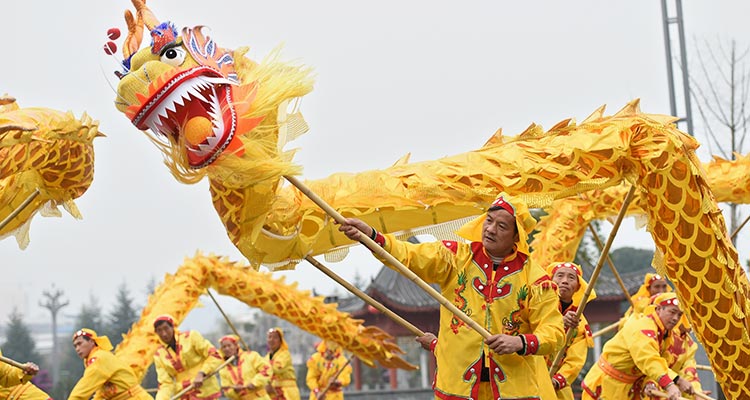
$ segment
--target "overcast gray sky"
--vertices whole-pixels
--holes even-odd
[[[387,167],[408,151],[412,161],[429,160],[477,149],[501,126],[507,135],[516,135],[533,121],[547,127],[570,116],[581,120],[603,103],[613,113],[634,98],[640,98],[643,111],[669,114],[660,2],[654,0],[612,1],[449,2],[445,1],[240,1],[150,0],[149,5],[159,19],[173,21],[178,27],[202,24],[211,27],[211,35],[221,47],[251,46],[250,57],[259,59],[283,42],[283,59],[300,61],[314,68],[317,78],[315,89],[301,104],[311,130],[289,147],[300,147],[295,161],[304,167],[304,179],[322,178],[336,172],[354,172]],[[146,302],[146,283],[174,271],[184,258],[199,250],[243,259],[228,238],[210,202],[206,181],[190,186],[178,183],[163,165],[159,151],[113,107],[114,95],[100,69],[111,75],[117,63],[101,51],[109,27],[124,29],[123,11],[133,6],[126,0],[26,1],[3,4],[3,58],[0,64],[0,91],[15,96],[22,107],[43,107],[91,114],[107,137],[95,141],[95,177],[90,189],[76,202],[85,219],[35,217],[30,228],[31,244],[22,252],[12,237],[0,242],[1,293],[0,323],[5,323],[12,304],[27,314],[27,321],[47,320],[49,314],[38,305],[42,291],[55,283],[72,303],[66,312],[73,315],[93,295],[107,311],[117,287],[125,281],[139,304]],[[690,49],[696,37],[725,43],[733,37],[743,46],[748,45],[749,1],[693,1],[683,4]],[[355,251],[346,261],[330,266],[350,281],[357,271],[366,278],[377,272],[378,264],[363,251]],[[313,288],[326,294],[337,286],[311,267],[301,264],[298,270],[284,273],[289,281],[300,280],[300,288]],[[614,245],[653,248],[651,237],[628,219]],[[741,260],[748,259],[748,247],[740,248]],[[750,235],[743,233],[739,243],[747,243]],[[231,312],[244,309],[237,304],[230,304]]]

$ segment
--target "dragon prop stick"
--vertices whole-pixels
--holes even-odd
[[[355,355],[351,355],[346,362],[336,373],[330,380],[326,387],[320,393],[316,395],[316,400],[323,400],[326,394],[331,388],[338,377],[351,362]]]
[[[576,319],[580,318],[585,308],[591,293],[607,256],[615,236],[626,213],[628,206],[632,200],[635,193],[635,186],[632,185],[626,196],[621,209],[611,231],[608,239],[603,249],[597,264],[593,272],[588,286],[585,291],[579,307],[576,312]],[[576,332],[576,329],[568,329],[563,348],[560,349],[556,355],[550,369],[550,375],[553,376],[557,373],[562,363],[563,357]]]
[[[750,215],[748,215],[748,217],[737,227],[735,231],[731,234],[730,239],[733,240],[744,226],[750,221]]]
[[[631,307],[635,308],[633,301],[626,287],[622,278],[616,268],[609,254],[607,254],[606,259],[609,267],[615,277],[625,296],[628,300],[631,306]],[[603,249],[603,244],[596,231],[592,225],[588,225],[590,230],[598,248],[601,252]]]
[[[601,336],[607,333],[612,331],[617,330],[617,329],[619,325],[619,321],[617,321],[603,328],[598,331],[593,333],[592,336],[594,338]]]
[[[488,339],[491,335],[488,331],[467,315],[433,288],[425,282],[369,237],[361,232],[358,232],[358,240],[376,255],[384,259],[401,273],[421,288],[457,317],[481,335],[483,338]],[[337,222],[341,224],[345,223],[345,218],[294,176],[284,176],[288,181],[296,187]]]
[[[233,332],[239,339],[243,347],[243,350],[249,350],[249,347],[242,338],[238,331],[230,319],[211,292],[209,288],[206,291],[211,299],[218,309]]]
[[[2,230],[6,225],[26,208],[40,193],[39,189],[37,187],[27,198],[0,223],[0,230]]]
[[[0,355],[0,362],[3,362],[17,368],[22,369],[24,369],[28,366],[26,365],[9,358]]]
[[[231,356],[221,364],[213,371],[205,376],[204,379],[210,377],[219,373],[221,369],[222,369],[235,360],[235,356]],[[191,382],[191,384],[187,386],[179,392],[171,397],[170,400],[176,400],[181,398],[181,397],[195,388],[195,384]]]
[[[424,336],[424,332],[392,311],[376,300],[345,280],[311,256],[308,256],[304,259],[314,266],[326,275],[341,285],[368,304],[374,307],[379,311],[418,337]]]

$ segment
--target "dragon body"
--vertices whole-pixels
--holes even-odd
[[[405,233],[429,232],[446,233],[454,228],[444,223],[480,214],[501,190],[525,198],[531,207],[548,207],[557,199],[627,183],[637,187],[647,224],[661,258],[657,265],[676,285],[678,294],[696,332],[707,351],[723,391],[732,398],[750,397],[750,344],[748,320],[750,287],[726,231],[724,221],[695,152],[698,142],[675,127],[673,117],[640,113],[637,100],[613,115],[605,116],[603,107],[579,124],[566,119],[546,131],[534,124],[515,138],[496,134],[479,150],[433,161],[409,164],[405,158],[390,168],[353,174],[340,173],[306,185],[345,216],[358,216],[382,232]],[[117,106],[140,130],[150,129],[174,175],[185,183],[208,177],[213,203],[231,239],[256,269],[261,263],[272,268],[291,268],[308,254],[325,254],[330,258],[341,258],[351,242],[338,232],[331,220],[295,187],[282,187],[282,177],[301,173],[283,146],[306,128],[297,110],[287,113],[289,102],[312,89],[305,68],[278,63],[274,56],[257,64],[244,58],[242,52],[223,50],[200,34],[200,28],[183,29],[183,36],[159,23],[140,0],[133,0],[138,13],[128,19],[130,34],[125,44],[126,70],[118,88]],[[144,24],[154,39],[152,45],[138,50]],[[180,64],[169,58],[176,48]]]
[[[0,239],[14,234],[20,247],[25,248],[29,242],[28,232],[31,219],[39,210],[46,216],[60,216],[57,206],[62,206],[73,216],[80,219],[81,215],[73,201],[87,190],[93,180],[94,166],[93,139],[101,134],[98,130],[98,123],[85,114],[78,119],[72,114],[44,108],[20,108],[12,97],[5,96],[0,99],[0,221],[4,221],[20,209],[18,213],[0,228]],[[21,210],[22,205],[30,197],[32,201]]]
[[[398,355],[403,351],[390,341],[391,336],[377,328],[363,326],[361,320],[352,319],[349,314],[338,311],[335,304],[324,303],[322,297],[312,297],[309,291],[301,291],[296,288],[296,283],[286,284],[283,279],[274,279],[267,273],[261,273],[241,263],[232,262],[224,258],[199,254],[191,258],[187,258],[173,275],[169,274],[155,290],[141,314],[139,321],[134,324],[117,348],[115,353],[132,367],[137,376],[143,378],[159,345],[159,339],[154,333],[152,323],[157,316],[170,313],[178,325],[197,304],[200,296],[211,287],[221,294],[234,297],[250,306],[283,318],[310,333],[322,338],[339,343],[371,366],[376,361],[387,368],[416,369]]]
[[[617,215],[628,190],[628,185],[619,185],[601,190],[595,190],[577,195],[555,200],[552,206],[547,208],[548,214],[540,219],[534,239],[531,245],[534,250],[533,257],[540,265],[547,265],[558,260],[573,260],[578,247],[590,223],[595,220],[610,219]],[[750,155],[736,155],[734,160],[727,160],[717,156],[710,162],[703,165],[707,182],[717,202],[731,202],[741,204],[750,204]],[[641,220],[645,219],[647,206],[643,192],[639,192],[630,204],[626,214]]]

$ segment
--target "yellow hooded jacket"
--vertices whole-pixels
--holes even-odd
[[[583,382],[582,386],[584,390],[583,399],[640,399],[645,381],[651,380],[657,383],[663,389],[672,382],[678,374],[669,368],[665,355],[669,347],[673,345],[673,338],[665,328],[654,310],[641,316],[635,315],[628,319],[622,329],[604,345],[602,355],[596,364],[590,369]]]
[[[84,361],[85,368],[84,374],[72,390],[67,400],[88,400],[96,392],[96,398],[102,398],[106,400],[126,400],[130,399],[145,400],[154,400],[141,386],[130,368],[109,351],[94,347]]]
[[[270,383],[272,371],[269,361],[261,356],[256,351],[247,351],[239,350],[236,363],[231,363],[220,371],[220,376],[222,387],[229,387],[233,385],[245,386],[251,384],[256,388],[255,390],[245,389],[238,391],[231,389],[224,389],[224,393],[230,400],[271,400],[265,389],[266,385]]]
[[[556,392],[558,400],[573,400],[574,396],[571,386],[579,374],[585,363],[588,352],[588,348],[593,348],[594,344],[591,330],[585,316],[581,315],[580,321],[575,334],[570,341],[557,373],[551,378],[557,382],[558,388]],[[569,311],[576,312],[583,298],[583,293],[587,290],[588,284],[582,276],[582,269],[579,265],[571,263],[554,263],[547,267],[548,275],[552,278],[557,267],[573,267],[578,277],[578,288],[573,296],[572,302],[566,309],[562,309],[562,303],[560,303],[560,310],[563,315]],[[552,354],[545,357],[549,369],[554,360],[555,354]],[[595,299],[595,294],[592,289],[588,301]]]
[[[275,393],[269,393],[273,400],[300,400],[300,395],[296,379],[296,373],[292,364],[292,358],[286,340],[285,342],[283,331],[279,328],[273,328],[279,335],[281,342],[279,349],[273,353],[269,352],[266,356],[270,363],[273,370],[271,380],[271,384]]]
[[[194,331],[180,332],[175,328],[176,351],[162,344],[157,350],[154,356],[154,362],[159,384],[159,389],[156,396],[156,400],[168,400],[184,388],[191,384],[199,372],[203,372],[207,376],[197,394],[187,394],[182,398],[215,399],[221,395],[219,384],[216,376],[207,377],[223,362],[216,348],[198,332]]]
[[[317,400],[317,395],[327,387],[337,373],[342,370],[336,379],[342,387],[348,386],[351,382],[352,367],[348,363],[347,359],[341,354],[340,347],[335,346],[334,357],[331,361],[326,360],[324,356],[325,350],[331,345],[321,342],[317,347],[317,352],[313,354],[307,361],[307,366],[308,370],[306,378],[306,384],[311,391],[309,400]],[[341,387],[337,389],[331,388],[325,394],[325,400],[342,400],[344,397]]]

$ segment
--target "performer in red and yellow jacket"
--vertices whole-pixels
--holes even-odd
[[[239,337],[235,335],[227,335],[220,339],[221,352],[225,359],[235,355],[235,360],[220,371],[220,379],[224,394],[231,400],[271,400],[265,388],[270,383],[272,371],[270,363],[256,352],[251,350],[244,351],[239,348]]]
[[[107,336],[98,336],[94,330],[84,328],[77,331],[73,336],[73,345],[78,356],[83,360],[85,368],[83,375],[72,390],[67,400],[87,400],[97,392],[97,398],[102,398],[106,400],[154,400],[142,387],[130,367],[111,353],[112,346]]]
[[[634,305],[628,308],[619,322],[619,329],[622,329],[625,322],[631,315],[638,315],[643,314],[645,309],[650,303],[653,297],[662,293],[671,292],[672,289],[667,282],[666,278],[658,274],[652,273],[646,273],[644,277],[644,283],[640,286],[638,290],[631,298]]]
[[[434,388],[436,397],[442,399],[539,399],[538,361],[528,356],[553,354],[562,344],[564,337],[563,326],[555,286],[543,269],[530,261],[527,237],[537,223],[524,203],[502,193],[491,205],[487,213],[464,225],[457,233],[472,243],[449,241],[414,244],[398,240],[394,235],[382,235],[362,221],[354,218],[347,219],[338,229],[355,241],[360,232],[369,236],[426,282],[439,284],[443,296],[492,334],[487,340],[445,309],[441,308],[439,338],[435,350],[437,368]],[[542,383],[549,386],[549,378]]]
[[[300,400],[300,395],[296,379],[296,373],[292,364],[292,358],[281,328],[276,327],[269,330],[267,334],[267,343],[269,351],[266,357],[271,364],[273,371],[270,385],[266,389],[273,400]]]
[[[598,361],[589,371],[582,384],[584,391],[582,399],[642,399],[645,382],[651,380],[657,383],[660,388],[666,391],[669,399],[676,400],[682,392],[693,394],[693,389],[689,382],[670,369],[665,356],[668,348],[673,345],[673,339],[669,331],[676,326],[682,315],[676,295],[672,293],[662,293],[654,299],[655,309],[646,314],[632,316],[617,334],[604,345],[602,355]]]
[[[346,358],[342,353],[341,347],[335,343],[330,341],[326,341],[319,343],[316,347],[316,351],[306,362],[308,370],[306,378],[306,383],[311,392],[309,400],[317,400],[319,395],[327,388],[324,399],[329,400],[343,400],[344,396],[342,388],[350,384],[352,368]]]
[[[677,326],[670,331],[672,338],[672,345],[667,348],[664,356],[671,370],[676,372],[692,385],[694,392],[703,392],[701,384],[697,374],[695,355],[698,349],[697,343],[691,338],[690,334],[691,328],[686,316],[683,314]],[[682,395],[686,398],[694,398],[689,395]],[[649,397],[653,400],[657,397]],[[658,296],[654,296],[653,300]]]
[[[552,376],[552,381],[558,400],[574,400],[571,385],[578,376],[586,361],[588,349],[594,346],[592,334],[586,318],[581,314],[580,321],[576,320],[575,315],[581,303],[588,284],[582,276],[582,267],[574,263],[564,262],[550,264],[547,269],[548,274],[558,287],[560,310],[563,315],[566,332],[570,329],[575,329],[576,331],[569,344],[556,374]],[[555,356],[554,354],[546,357],[548,369],[550,368]],[[595,299],[595,293],[592,291],[587,301]]]
[[[162,343],[154,355],[154,362],[159,384],[156,400],[167,400],[192,383],[195,388],[181,397],[185,400],[210,400],[217,399],[221,393],[218,381],[216,376],[208,376],[220,366],[222,361],[217,349],[199,333],[195,331],[178,332],[174,327],[174,319],[168,315],[163,315],[156,318],[154,322],[154,328]]]

